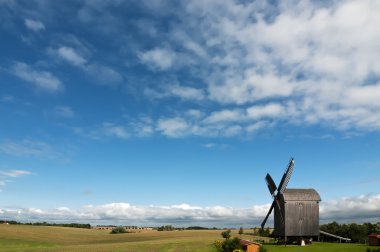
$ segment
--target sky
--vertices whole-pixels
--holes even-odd
[[[0,0],[0,219],[155,226],[166,224],[181,226],[198,225],[216,227],[258,226],[266,214],[272,201],[263,177],[269,172],[277,185],[291,157],[295,158],[295,168],[287,188],[315,188],[321,196],[320,222],[378,222],[380,218],[380,26],[380,2],[367,0],[353,1],[254,1],[214,0],[172,1],[150,0],[28,1]]]

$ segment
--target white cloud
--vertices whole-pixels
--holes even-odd
[[[223,73],[226,75],[222,83],[215,84],[211,83],[209,87],[210,94],[210,98],[221,103],[228,103],[243,104],[268,98],[287,97],[293,93],[294,86],[289,79],[289,76],[278,76],[272,73],[264,74],[258,74],[254,71],[250,70],[245,70],[247,71],[240,76],[233,73]]]
[[[217,145],[214,143],[209,143],[201,145],[206,148],[213,148]]]
[[[91,51],[84,43],[74,36],[67,36],[61,39],[61,43],[68,45],[63,46],[61,45],[56,48],[58,49],[49,48],[48,53],[77,67],[86,73],[90,80],[98,84],[109,86],[114,86],[119,84],[123,80],[123,76],[117,71],[111,67],[102,63],[90,61]]]
[[[31,172],[30,171],[22,170],[11,170],[7,171],[0,171],[0,176],[7,177],[13,177],[13,178],[31,174]]]
[[[247,115],[248,117],[253,119],[257,119],[265,117],[280,118],[284,116],[285,116],[286,111],[285,111],[284,107],[279,104],[273,103],[269,103],[261,106],[253,106],[248,108],[247,111]]]
[[[359,196],[343,198],[338,200],[332,200],[328,202],[322,202],[320,207],[320,211],[321,219],[326,220],[331,220],[346,221],[367,220],[369,221],[378,220],[380,216],[380,195],[361,195]]]
[[[142,63],[146,64],[149,66],[153,66],[153,68],[157,68],[161,70],[167,70],[171,68],[175,62],[176,60],[176,54],[172,50],[163,48],[156,48],[142,53],[140,53],[139,57]]]
[[[169,93],[175,96],[182,98],[186,100],[203,100],[205,97],[203,90],[198,89],[190,87],[181,86],[177,85],[173,85],[168,88]]]
[[[3,153],[14,156],[23,157],[30,157],[44,159],[53,159],[61,156],[61,154],[56,151],[52,146],[47,143],[40,141],[25,140],[19,141],[13,141],[10,140],[6,141],[0,142],[0,152]]]
[[[209,73],[201,76],[208,87],[209,98],[217,103],[233,105],[247,111],[247,117],[255,113],[251,119],[258,118],[261,112],[251,109],[253,103],[260,102],[260,106],[275,104],[280,100],[276,111],[262,111],[262,117],[269,117],[273,120],[288,120],[284,116],[290,114],[291,122],[325,125],[342,130],[353,129],[380,130],[378,119],[379,97],[378,78],[380,74],[380,65],[375,55],[380,54],[380,45],[374,41],[379,41],[378,24],[380,20],[380,4],[375,1],[347,1],[319,3],[308,1],[296,1],[291,5],[281,2],[276,6],[269,3],[224,1],[220,2],[212,2],[193,1],[184,5],[189,15],[189,21],[180,30],[177,26],[172,35],[176,39],[188,37],[200,44],[210,57],[199,59],[198,64],[206,67]],[[193,37],[186,31],[196,31]],[[202,25],[193,20],[202,19]]]
[[[142,115],[136,120],[132,120],[128,125],[131,131],[132,132],[139,137],[146,137],[151,135],[154,134],[153,120],[150,117]]]
[[[344,93],[344,99],[342,99],[342,104],[347,107],[356,107],[360,106],[363,107],[376,108],[380,107],[380,83],[376,83],[378,84],[364,86],[362,87],[355,87],[347,88]]]
[[[141,115],[137,118],[130,118],[127,116],[125,116],[128,121],[127,123],[123,123],[105,122],[99,126],[94,129],[90,129],[76,128],[74,130],[75,133],[95,140],[102,140],[108,138],[117,138],[123,140],[127,140],[133,137],[146,137],[150,136],[155,133],[155,123],[149,116]]]
[[[157,130],[161,132],[165,135],[171,137],[181,137],[186,135],[190,133],[190,127],[188,123],[182,118],[176,117],[177,118],[159,119],[157,125]]]
[[[85,222],[114,224],[119,223],[154,225],[168,224],[183,225],[194,225],[194,223],[211,227],[216,225],[220,227],[241,225],[258,226],[268,211],[270,204],[261,205],[257,205],[247,208],[237,208],[221,206],[195,206],[184,203],[175,205],[165,206],[141,206],[120,202],[100,205],[86,205],[77,210],[66,207],[60,207],[53,209],[46,210],[35,208],[13,209],[0,209],[2,218],[9,218],[19,220],[33,220],[58,221],[62,222],[69,221],[81,221]],[[322,202],[320,205],[320,215],[321,223],[330,222],[336,220],[340,222],[354,222],[376,221],[380,216],[380,195],[367,196],[369,195]],[[269,224],[273,221],[270,219]]]
[[[177,97],[183,100],[196,101],[200,101],[204,100],[206,96],[205,95],[204,91],[201,89],[196,88],[187,86],[175,85],[168,85],[162,87],[158,90],[153,89],[149,88],[145,88],[144,92],[146,96],[153,98],[157,98],[159,99],[173,97]]]
[[[39,71],[34,69],[26,63],[18,62],[13,65],[11,69],[11,73],[22,79],[33,84],[36,87],[41,90],[53,93],[55,93],[63,90],[63,86],[60,80],[55,76],[51,73],[46,71]]]
[[[41,21],[28,19],[25,19],[24,22],[25,26],[29,29],[35,32],[37,32],[41,30],[45,30],[45,26],[44,25]]]
[[[268,126],[268,124],[267,123],[263,121],[260,121],[249,125],[246,127],[246,131],[249,133],[255,132],[263,128]]]
[[[116,137],[122,139],[127,139],[131,136],[130,135],[127,131],[127,130],[124,126],[112,124],[113,123],[104,123],[103,126],[103,131],[106,136],[111,136]]]
[[[19,177],[32,174],[30,171],[22,170],[5,170],[7,171],[0,170],[0,192],[3,191],[4,187],[12,180],[9,179],[14,179]]]
[[[114,86],[118,84],[123,80],[123,76],[118,72],[112,68],[108,66],[96,63],[92,63],[85,66],[84,70],[91,78],[96,83],[107,86]]]
[[[212,123],[231,122],[236,122],[242,120],[244,116],[241,110],[224,110],[220,111],[213,112],[206,118],[204,120],[205,123]]]
[[[195,109],[189,109],[185,114],[191,118],[199,119],[199,118],[203,117],[204,113],[202,111]]]
[[[231,137],[239,135],[243,132],[243,128],[239,125],[233,125],[226,127],[222,132],[221,130],[221,134],[224,136]]]
[[[78,66],[82,66],[87,63],[87,60],[83,57],[76,51],[72,48],[71,47],[61,46],[61,47],[57,49],[57,55],[63,59],[74,65]]]
[[[56,115],[63,117],[70,118],[74,116],[74,112],[73,111],[70,107],[66,106],[58,106],[56,107],[55,107],[54,111]]]

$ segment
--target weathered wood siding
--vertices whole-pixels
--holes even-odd
[[[319,205],[317,202],[307,201],[300,201],[294,202],[290,201],[292,202],[285,203],[286,218],[285,219],[285,236],[319,236]]]
[[[280,199],[281,208],[284,219],[284,223],[282,222],[277,208],[274,208],[274,223],[275,229],[273,234],[276,236],[285,237],[285,236],[289,237],[293,236],[302,237],[319,236],[319,201],[321,200],[319,194],[313,189],[286,189]]]

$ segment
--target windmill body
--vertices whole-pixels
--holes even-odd
[[[280,197],[280,204],[282,212],[282,216],[284,216],[283,222],[277,209],[275,207],[274,216],[274,226],[275,228],[273,234],[278,237],[317,237],[319,234],[319,203],[321,199],[318,193],[313,189],[286,189]]]
[[[319,236],[319,202],[322,200],[316,190],[312,189],[285,189],[288,183],[294,166],[294,161],[292,158],[277,188],[272,178],[267,173],[266,180],[270,192],[273,198],[273,202],[269,210],[267,215],[261,225],[263,229],[269,216],[274,208],[274,227],[273,236],[286,239],[295,240],[299,238],[311,238]]]

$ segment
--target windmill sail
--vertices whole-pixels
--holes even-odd
[[[279,185],[278,190],[279,193],[283,193],[286,188],[291,176],[294,166],[294,160],[293,157],[290,161],[286,170]]]
[[[275,201],[273,201],[271,206],[266,216],[261,225],[262,230],[263,229],[267,220],[271,213],[274,207],[275,203]]]
[[[269,174],[266,175],[265,180],[267,184],[269,190],[273,198],[274,198],[271,206],[268,212],[261,225],[262,229],[263,229],[268,218],[272,212],[274,207],[275,209],[276,207],[276,212],[278,212],[278,214],[282,223],[284,223],[284,215],[283,217],[280,201],[280,197],[279,197],[285,190],[289,182],[294,166],[294,159],[292,158],[289,163],[286,169],[278,187],[278,189],[275,184],[275,183],[272,178]],[[277,194],[275,193],[276,191],[277,189]]]
[[[274,181],[273,180],[272,178],[268,173],[265,178],[268,188],[272,196],[274,196],[275,192],[277,188]]]

